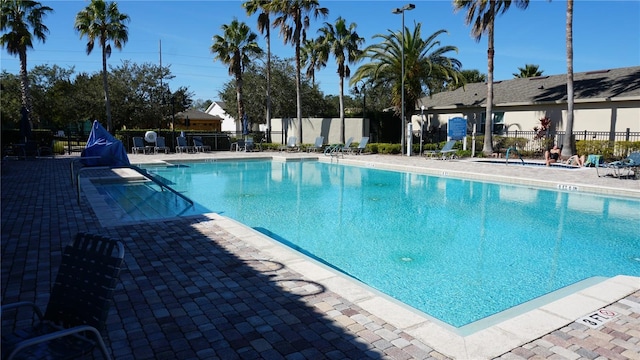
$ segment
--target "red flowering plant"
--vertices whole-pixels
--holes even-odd
[[[536,132],[535,137],[535,139],[542,139],[546,138],[549,129],[551,124],[551,120],[547,117],[546,117],[539,119],[540,123],[540,126],[534,126],[533,130]]]

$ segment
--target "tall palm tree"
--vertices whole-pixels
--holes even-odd
[[[0,5],[0,31],[5,32],[0,38],[0,45],[6,48],[7,52],[11,55],[18,55],[20,62],[21,98],[22,107],[27,110],[27,117],[31,112],[32,108],[27,70],[27,50],[33,48],[33,43],[34,37],[44,43],[46,40],[46,35],[49,31],[43,22],[43,18],[54,9],[43,5],[36,1],[24,0],[1,0]]]
[[[121,50],[123,46],[128,40],[128,29],[126,23],[130,22],[130,17],[119,11],[117,3],[113,2],[108,3],[102,0],[91,0],[90,4],[76,15],[74,27],[79,34],[81,38],[86,36],[88,40],[86,50],[87,54],[90,55],[97,40],[102,52],[102,73],[104,94],[106,107],[107,123],[107,131],[112,132],[112,123],[108,83],[107,60],[110,57],[112,50],[111,42],[116,49]]]
[[[252,58],[262,54],[262,50],[256,41],[257,35],[251,31],[247,24],[234,18],[230,24],[226,24],[221,27],[223,34],[213,36],[213,44],[210,51],[215,54],[215,59],[220,61],[228,66],[229,74],[235,76],[236,95],[238,115],[236,121],[238,125],[244,118],[245,112],[243,98],[243,73],[246,66],[250,63]]]
[[[306,31],[310,25],[310,15],[316,18],[320,16],[326,17],[329,9],[320,7],[319,0],[272,0],[270,7],[278,16],[273,23],[273,27],[280,27],[280,34],[283,38],[285,44],[292,43],[294,47],[296,70],[296,99],[297,115],[298,135],[297,140],[299,144],[302,142],[302,102],[301,96],[302,92],[301,81],[301,45],[306,39]]]
[[[573,138],[574,108],[574,87],[573,64],[573,33],[572,29],[573,17],[573,0],[567,0],[566,23],[566,42],[567,64],[567,117],[565,129],[565,134],[562,146],[561,156],[566,157],[570,157],[576,153]]]
[[[405,108],[414,111],[417,100],[425,93],[431,93],[433,85],[445,83],[457,83],[462,81],[460,70],[461,64],[458,59],[447,56],[451,52],[457,52],[457,47],[446,45],[442,46],[438,36],[447,32],[442,29],[437,31],[425,39],[422,38],[421,29],[421,23],[416,23],[412,32],[408,27],[403,31],[392,32],[390,29],[387,35],[377,34],[372,38],[382,39],[381,43],[373,44],[364,49],[362,57],[372,60],[357,69],[350,81],[350,87],[366,77],[374,88],[386,83],[393,84],[391,90],[393,103],[399,114],[401,108],[402,58],[402,37],[404,32],[405,80]]]
[[[320,56],[321,48],[322,44],[315,40],[308,39],[304,41],[304,42],[301,48],[301,65],[307,67],[305,74],[311,81],[313,86],[316,86],[315,79],[315,71],[323,68],[327,66],[327,61]]]
[[[513,73],[514,78],[526,78],[542,76],[544,70],[539,70],[539,65],[529,64],[525,64],[525,66],[523,67],[518,67],[519,73]]]
[[[350,77],[351,71],[349,65],[358,61],[362,51],[359,47],[364,43],[364,38],[360,37],[356,31],[357,24],[352,23],[347,26],[345,19],[339,16],[336,20],[335,25],[327,22],[326,21],[324,26],[318,30],[321,34],[318,40],[320,47],[320,58],[326,61],[331,54],[336,60],[337,66],[337,73],[339,77],[339,101],[341,125],[340,132],[340,141],[345,144],[345,122],[344,99],[344,78]]]
[[[506,12],[513,2],[517,7],[524,8],[528,6],[529,0],[453,0],[455,11],[459,11],[463,9],[467,10],[465,21],[467,25],[473,24],[471,33],[475,37],[476,41],[480,41],[482,35],[486,33],[488,45],[487,55],[488,59],[486,114],[483,153],[489,155],[493,153],[492,138],[493,88],[494,56],[495,51],[494,46],[494,26],[497,15]]]
[[[266,66],[266,125],[267,129],[266,134],[266,141],[270,143],[271,141],[271,61],[270,29],[271,26],[270,15],[270,9],[271,1],[267,0],[248,0],[242,5],[249,16],[261,11],[258,16],[257,25],[260,33],[265,35],[267,53]]]

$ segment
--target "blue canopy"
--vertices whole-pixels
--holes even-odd
[[[86,146],[81,155],[83,164],[87,166],[121,166],[130,165],[127,153],[122,142],[114,137],[95,119]]]

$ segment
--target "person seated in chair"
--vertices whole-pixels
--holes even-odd
[[[553,161],[553,163],[557,162],[560,158],[561,149],[556,145],[554,145],[552,149],[545,151],[545,161],[547,166],[549,166]]]

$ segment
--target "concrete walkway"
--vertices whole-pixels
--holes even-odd
[[[602,300],[613,295],[584,291],[580,301],[592,303],[592,309],[607,308],[618,315],[595,330],[576,321],[589,311],[577,313],[552,324],[550,330],[518,343],[501,344],[502,334],[486,333],[482,339],[458,338],[443,330],[426,337],[415,327],[402,325],[405,320],[379,316],[378,308],[365,305],[377,301],[362,302],[357,294],[341,291],[345,288],[354,289],[345,280],[332,277],[289,250],[266,243],[249,229],[229,219],[214,215],[103,227],[84,197],[79,205],[70,178],[70,157],[52,159],[2,160],[1,189],[2,196],[1,287],[2,303],[28,300],[44,306],[64,246],[77,231],[88,231],[121,239],[126,245],[125,265],[106,332],[106,340],[115,359],[444,359],[448,358],[561,359],[640,359],[640,279],[629,277],[608,283],[607,291],[614,293],[612,301]],[[480,164],[463,161],[442,161],[394,156],[365,155],[323,160],[416,171],[434,174],[533,184],[539,186],[640,197],[640,181],[596,177],[594,169],[567,170]],[[300,157],[308,154],[258,153],[251,154],[224,152],[192,155],[130,155],[133,163],[192,158],[221,158],[255,156]],[[471,344],[479,339],[489,346],[475,352]],[[4,332],[9,319],[3,315],[2,323]],[[576,307],[572,302],[563,307]]]

